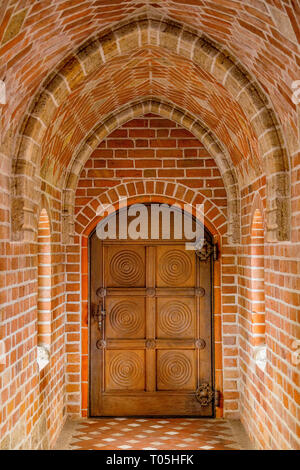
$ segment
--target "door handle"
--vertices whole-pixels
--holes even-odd
[[[93,316],[97,322],[100,333],[102,332],[102,328],[104,319],[106,315],[105,307],[105,303],[106,289],[102,287],[101,287],[96,290],[96,294],[99,299],[99,302],[95,309],[93,313]]]
[[[92,314],[94,318],[98,324],[99,331],[101,332],[103,323],[103,321],[106,315],[106,311],[102,309],[101,308],[99,304],[95,306]]]
[[[213,400],[214,396],[214,391],[213,391],[211,386],[207,383],[203,383],[197,388],[196,393],[196,398],[200,404],[201,407],[205,407],[209,405]]]

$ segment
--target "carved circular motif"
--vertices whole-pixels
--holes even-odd
[[[125,250],[116,253],[112,258],[110,264],[110,272],[113,279],[120,284],[125,285],[133,285],[138,282],[141,278],[143,274],[143,263],[141,257],[136,252],[129,250]]]
[[[139,381],[143,374],[143,364],[141,359],[138,355],[133,352],[127,352],[125,351],[113,357],[110,363],[110,375],[112,379],[116,384],[122,388],[131,387]]]
[[[169,352],[164,354],[161,358],[159,365],[159,378],[162,383],[168,387],[173,388],[177,386],[182,386],[189,382],[191,378],[192,372],[192,368],[191,364],[189,360],[185,355],[179,353]]]
[[[186,304],[180,301],[172,301],[163,305],[158,318],[158,325],[161,330],[169,336],[176,336],[180,333],[182,333],[190,328],[192,323],[192,313],[189,308]]]
[[[162,280],[168,285],[173,286],[177,286],[183,283],[188,280],[191,275],[192,270],[192,266],[191,261],[187,254],[182,251],[178,250],[174,250],[164,253],[159,261],[159,274]]]
[[[141,328],[143,319],[138,308],[137,304],[131,301],[124,302],[120,302],[113,306],[109,314],[109,320],[112,327],[117,333],[121,333],[123,336],[132,335],[138,332]]]

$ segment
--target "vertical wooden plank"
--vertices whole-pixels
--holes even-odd
[[[200,319],[201,315],[200,304],[200,297],[196,294],[194,299],[195,303],[196,321],[196,330],[195,339],[201,338]],[[197,381],[197,387],[198,389],[201,379],[201,374],[200,351],[197,347],[196,350],[196,359]],[[200,285],[200,263],[199,258],[198,258],[195,253],[195,270],[196,274],[195,285],[195,289],[197,289]]]
[[[211,308],[211,257],[204,261],[200,260],[200,287],[204,288],[205,292],[203,296],[200,296],[200,337],[204,339],[206,343],[205,349],[200,350],[200,376],[202,382],[207,382],[212,385],[211,366],[211,319],[212,315]]]
[[[103,281],[102,260],[102,244],[95,232],[90,240],[90,300],[89,309],[90,313],[89,317],[90,327],[90,405],[89,416],[97,416],[101,415],[101,398],[102,370],[101,363],[103,366],[103,351],[97,349],[96,344],[99,337],[99,332],[97,322],[94,317],[93,314],[97,308],[99,301],[96,294],[96,291],[98,287],[102,286]]]
[[[107,288],[107,268],[108,270],[107,262],[108,256],[107,252],[109,248],[102,243],[101,260],[101,285],[103,288]],[[100,365],[101,373],[101,395],[105,390],[106,365],[106,348],[103,348],[101,352],[101,361]],[[105,322],[104,330],[101,338],[105,341],[107,340],[105,333],[106,333],[107,327],[106,323],[108,320],[106,314],[104,322]],[[106,308],[105,301],[107,299],[103,299],[102,307]],[[100,331],[99,333],[99,339],[100,337]]]
[[[146,249],[146,317],[146,391],[156,391],[156,350],[153,346],[153,341],[156,337],[156,299],[154,293],[155,286],[156,256],[156,247],[152,246],[147,246]]]
[[[147,283],[147,287],[150,288],[155,288],[156,280],[156,247],[154,246],[147,246],[146,249],[146,263]]]

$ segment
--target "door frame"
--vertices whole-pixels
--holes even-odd
[[[90,323],[89,319],[90,315],[90,256],[89,241],[98,223],[103,217],[96,217],[81,235],[81,271],[80,275],[81,281],[81,357],[81,417],[89,417],[90,405],[89,393],[90,381]],[[212,262],[212,316],[211,320],[212,336],[211,346],[212,360],[212,384],[214,389],[220,392],[219,406],[214,406],[214,417],[219,418],[223,417],[223,360],[222,356],[221,309],[221,256],[219,255],[218,259]],[[138,203],[157,203],[174,204],[176,201],[181,207],[185,203],[163,196],[153,196],[135,197],[127,199],[128,206]],[[218,249],[218,253],[221,254],[221,243],[222,237],[212,222],[205,218],[205,227]],[[191,213],[194,218],[195,208],[191,205]],[[121,208],[116,203],[114,212],[116,212]]]

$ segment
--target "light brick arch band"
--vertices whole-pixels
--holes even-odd
[[[213,236],[224,237],[227,233],[227,221],[224,214],[214,203],[199,192],[199,190],[194,190],[184,185],[164,180],[150,180],[137,180],[120,184],[104,192],[99,196],[91,199],[90,203],[81,210],[77,215],[75,221],[75,233],[78,235],[89,235],[101,218],[99,215],[107,206],[111,207],[112,211],[118,210],[121,206],[120,200],[126,198],[129,205],[136,203],[157,202],[169,204],[177,204],[182,205],[187,204],[194,216],[196,204],[204,204],[205,216],[204,223]],[[81,214],[87,222],[86,225],[82,225],[78,220]]]
[[[199,139],[207,150],[214,158],[222,176],[227,195],[228,205],[228,238],[230,242],[235,243],[239,242],[240,236],[240,222],[239,199],[238,185],[234,169],[229,166],[229,160],[226,156],[226,151],[221,148],[221,144],[213,133],[209,130],[198,120],[191,115],[175,106],[171,103],[167,103],[162,100],[156,99],[146,99],[125,107],[114,114],[108,116],[101,122],[97,126],[83,143],[73,159],[66,176],[63,206],[65,243],[67,243],[74,236],[73,223],[74,217],[73,213],[75,205],[75,193],[81,172],[86,162],[102,140],[115,130],[130,120],[148,113],[154,113],[172,120],[187,129]]]
[[[176,51],[180,55],[187,58],[213,76],[217,82],[222,84],[242,108],[253,128],[258,140],[261,159],[267,176],[267,235],[269,241],[287,240],[289,236],[289,196],[290,192],[289,163],[280,126],[266,95],[245,69],[225,50],[196,31],[173,21],[155,18],[138,18],[128,24],[119,24],[115,29],[102,33],[101,37],[91,40],[70,56],[53,72],[45,83],[39,96],[35,97],[30,110],[23,123],[20,135],[20,144],[15,165],[14,199],[12,205],[13,234],[20,234],[28,224],[28,220],[33,209],[29,194],[38,169],[42,143],[48,126],[58,108],[64,101],[88,76],[108,61],[138,48],[149,46],[158,46],[169,51]]]

